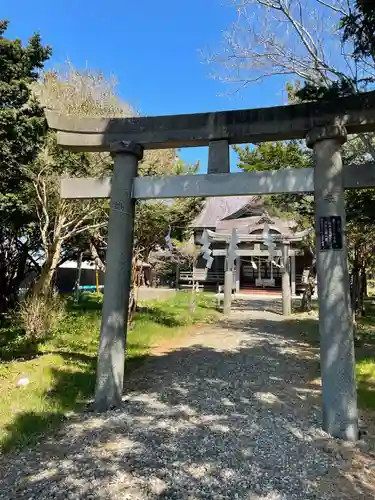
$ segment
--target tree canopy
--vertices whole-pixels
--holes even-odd
[[[15,303],[21,284],[28,286],[25,280],[32,273],[34,294],[49,293],[55,271],[64,260],[74,258],[83,251],[94,259],[100,256],[103,266],[109,207],[107,200],[78,201],[61,199],[59,193],[59,181],[62,176],[100,176],[109,174],[114,166],[110,153],[74,153],[62,150],[57,144],[55,131],[48,130],[42,107],[80,116],[137,116],[137,111],[118,96],[116,79],[90,69],[78,70],[69,62],[44,72],[44,65],[51,53],[51,49],[42,45],[39,34],[33,35],[25,46],[18,40],[8,40],[5,36],[8,23],[4,20],[0,25],[0,213],[2,223],[0,229],[0,312],[5,311]],[[154,249],[165,244],[165,235],[170,231],[173,238],[183,240],[190,222],[200,207],[200,200],[185,199],[168,202],[143,202],[137,204],[135,227],[135,250],[145,261]],[[187,165],[178,158],[178,151],[172,150],[146,151],[139,168],[140,175],[182,175],[196,170],[199,165]]]
[[[308,168],[312,166],[312,156],[311,151],[306,148],[301,141],[290,141],[286,142],[264,143],[258,145],[241,147],[236,145],[234,148],[239,157],[239,161],[238,166],[245,171],[254,171],[277,170],[288,167],[293,168]],[[271,215],[285,216],[294,219],[301,228],[311,227],[313,223],[314,210],[313,203],[313,196],[310,194],[285,194],[281,195],[270,195],[262,197],[266,208]]]
[[[343,30],[343,42],[352,41],[354,47],[353,56],[358,59],[371,57],[375,61],[375,4],[370,0],[357,0],[353,9],[343,15],[340,26]]]
[[[35,160],[43,143],[47,129],[43,111],[38,102],[32,96],[31,85],[37,81],[39,73],[50,56],[51,49],[42,45],[40,36],[35,34],[24,47],[19,39],[10,40],[5,37],[8,21],[1,21],[0,27],[0,190],[0,313],[13,304],[19,287],[27,271],[27,265],[33,261],[33,253],[38,249],[38,239],[35,233],[35,216],[28,191],[28,176],[25,168]]]
[[[254,146],[247,145],[243,147],[238,146],[234,146],[234,149],[238,155],[239,159],[238,166],[246,171],[252,171],[275,170],[286,167],[301,168],[307,168],[311,166],[311,153],[306,149],[304,149],[300,141],[280,142],[272,143],[264,143]]]
[[[39,71],[51,53],[51,48],[42,46],[40,37],[37,33],[30,39],[27,45],[23,47],[20,40],[9,40],[4,36],[8,25],[8,21],[1,21],[0,26],[0,176],[0,208],[2,221],[10,217],[14,218],[20,210],[22,214],[27,209],[23,200],[19,198],[25,178],[23,167],[34,160],[42,143],[46,130],[46,124],[42,108],[32,96],[30,85],[37,80]]]

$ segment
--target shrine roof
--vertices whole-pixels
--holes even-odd
[[[192,223],[191,226],[195,228],[215,228],[219,222],[234,215],[243,210],[253,207],[259,209],[263,204],[259,196],[235,196],[231,197],[223,197],[207,198],[204,206],[201,212]]]
[[[236,197],[208,198],[205,203],[204,208],[191,225],[193,228],[200,229],[206,228],[213,229],[218,232],[229,232],[234,228],[238,229],[238,233],[244,233],[249,234],[263,230],[265,222],[268,224],[270,229],[287,236],[293,236],[296,225],[294,221],[278,217],[269,216],[266,211],[263,204],[262,198],[258,196],[240,196]]]

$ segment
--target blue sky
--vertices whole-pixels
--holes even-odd
[[[19,37],[25,41],[35,30],[40,32],[43,42],[52,46],[53,54],[50,64],[54,66],[69,58],[77,68],[88,66],[116,76],[119,82],[119,92],[122,98],[134,105],[145,115],[160,115],[258,107],[281,104],[285,98],[280,80],[270,80],[253,86],[236,97],[227,94],[236,89],[209,77],[214,68],[206,64],[200,52],[208,49],[215,50],[219,48],[224,30],[228,29],[237,15],[229,0],[141,0],[136,1],[124,0],[101,1],[97,0],[2,0],[1,18],[10,20],[10,25],[6,35],[11,38]],[[182,150],[182,157],[190,163],[201,159],[202,173],[206,170],[207,148],[190,148]],[[231,168],[235,169],[236,157],[231,155]]]

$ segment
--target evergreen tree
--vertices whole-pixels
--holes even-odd
[[[342,18],[341,22],[341,26],[343,29],[343,41],[345,42],[349,40],[353,42],[354,48],[353,56],[358,59],[370,57],[375,61],[375,6],[373,0],[357,0],[355,3],[355,8]]]
[[[37,33],[30,39],[27,45],[23,46],[20,40],[10,40],[4,37],[8,25],[8,21],[0,21],[0,221],[0,312],[6,310],[15,300],[19,285],[25,276],[28,261],[32,258],[31,251],[35,242],[35,235],[33,230],[34,214],[30,206],[26,188],[27,180],[26,168],[35,160],[46,133],[46,123],[42,109],[31,95],[31,84],[37,80],[39,71],[51,53],[51,48],[42,46],[40,37]]]

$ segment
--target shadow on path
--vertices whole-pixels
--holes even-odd
[[[317,347],[312,347],[298,337],[299,328],[287,322],[247,318],[246,322],[234,319],[222,327],[197,334],[189,344],[177,350],[151,357],[126,380],[126,398],[122,409],[103,415],[79,415],[56,436],[45,441],[34,450],[8,456],[0,462],[0,499],[15,499],[43,498],[107,500],[128,499],[175,500],[212,499],[288,500],[301,499],[365,499],[374,497],[375,489],[368,483],[345,472],[353,465],[353,456],[349,449],[346,454],[327,452],[328,437],[320,429],[320,391],[311,381],[318,375]]]
[[[253,297],[249,296],[248,298],[235,298],[232,303],[232,309],[234,312],[239,311],[248,311],[267,312],[282,315],[282,298],[265,297],[267,298]],[[292,304],[293,308],[298,309],[300,305],[301,299],[293,299]]]

